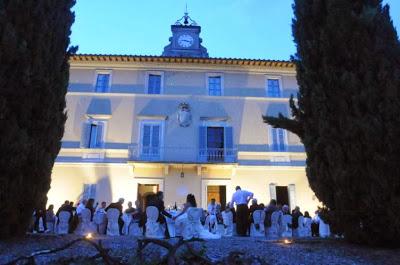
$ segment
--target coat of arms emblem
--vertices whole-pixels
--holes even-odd
[[[190,107],[188,103],[180,103],[178,107],[178,117],[177,115],[178,122],[181,127],[186,127],[190,126],[192,119],[191,111]]]

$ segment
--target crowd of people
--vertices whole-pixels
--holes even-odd
[[[113,208],[118,210],[120,214],[118,221],[119,231],[122,236],[124,222],[122,217],[124,213],[132,216],[132,222],[138,223],[144,234],[146,230],[146,218],[145,209],[149,206],[153,206],[157,208],[159,213],[158,220],[160,224],[166,224],[166,218],[173,220],[177,229],[185,224],[187,217],[187,210],[192,207],[197,207],[195,196],[192,194],[187,194],[187,199],[181,210],[172,216],[170,209],[166,210],[164,202],[164,193],[160,191],[155,194],[148,194],[143,202],[136,200],[134,208],[132,202],[128,202],[128,208],[123,210],[124,199],[122,198],[117,201],[108,205],[106,202],[96,203],[93,198],[81,200],[76,206],[72,201],[65,201],[58,210],[54,213],[54,205],[49,205],[48,209],[39,209],[34,212],[32,223],[31,231],[36,232],[46,232],[50,230],[46,227],[50,224],[54,227],[60,212],[65,211],[70,213],[69,226],[69,233],[73,233],[79,223],[79,217],[83,209],[89,209],[92,222],[94,216],[98,213],[106,214],[107,210]],[[300,216],[312,219],[307,211],[303,214],[298,206],[289,213],[289,205],[280,205],[273,198],[267,206],[258,202],[253,193],[242,189],[238,185],[230,203],[229,201],[224,208],[213,197],[204,212],[200,220],[206,229],[205,233],[216,231],[216,226],[223,223],[223,211],[228,212],[232,212],[233,221],[236,225],[236,234],[239,236],[246,236],[250,235],[250,226],[253,221],[253,213],[259,209],[265,212],[264,226],[267,230],[271,225],[271,217],[274,212],[279,212],[280,216],[287,215],[291,215],[292,221],[290,225],[292,230],[298,228],[298,220]],[[311,222],[312,236],[318,236],[320,218],[319,220],[318,210]],[[170,238],[168,227],[169,226],[165,225],[165,237]]]

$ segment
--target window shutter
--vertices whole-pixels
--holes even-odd
[[[269,184],[270,195],[270,199],[274,199],[275,200],[277,199],[276,192],[276,184],[272,183]]]
[[[90,137],[90,128],[91,124],[89,122],[85,122],[84,124],[83,122],[81,134],[80,148],[87,148],[89,147]]]
[[[86,199],[87,200],[89,198],[90,194],[90,184],[84,184],[83,187],[82,199]]]
[[[233,143],[233,128],[231,127],[225,127],[225,156],[226,154],[225,161],[228,162],[233,162],[234,158]]]
[[[279,143],[279,151],[285,151],[285,138],[284,140],[285,133],[283,129],[277,129],[278,133]]]
[[[89,187],[90,187],[89,190],[89,198],[88,196],[89,200],[91,198],[95,199],[96,197],[96,186],[98,185],[94,184],[90,184]]]
[[[272,149],[273,151],[277,151],[278,149],[278,143],[277,130],[278,129],[274,128],[271,127],[272,143]]]
[[[288,186],[289,199],[290,209],[292,210],[294,209],[296,205],[295,188],[295,184],[291,184],[289,185]]]
[[[104,146],[104,138],[103,140],[104,134],[104,122],[98,122],[97,128],[96,143],[96,148],[103,148]]]
[[[201,161],[206,161],[207,157],[207,149],[206,151],[207,145],[207,127],[205,126],[200,126],[199,129],[199,157]]]
[[[160,126],[158,125],[153,125],[152,127],[151,144],[152,154],[159,154],[160,142]]]

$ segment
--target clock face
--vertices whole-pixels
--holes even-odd
[[[187,48],[193,45],[194,41],[193,37],[189,35],[185,34],[180,36],[179,35],[178,42],[179,46],[184,47],[182,48]]]

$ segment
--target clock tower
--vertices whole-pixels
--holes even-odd
[[[202,40],[199,36],[201,31],[201,27],[197,25],[197,23],[189,17],[187,10],[181,19],[177,20],[174,25],[171,25],[172,37],[169,38],[170,44],[164,47],[164,50],[161,56],[182,57],[209,57],[206,48],[201,45]]]

